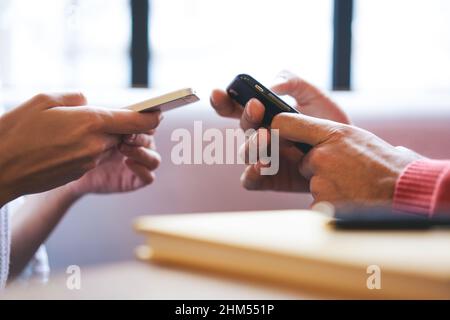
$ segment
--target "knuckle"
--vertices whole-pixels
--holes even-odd
[[[103,120],[99,111],[88,111],[90,112],[85,112],[83,119],[82,119],[85,130],[85,131],[90,132],[94,132],[98,131],[102,128],[103,124]]]
[[[273,128],[271,129],[280,130],[281,127],[282,129],[281,121],[282,123],[281,115],[282,114],[278,115],[277,115],[273,118],[271,126]]]
[[[153,150],[157,150],[157,146],[156,141],[154,136],[148,136],[148,148],[152,149]]]
[[[156,168],[159,167],[162,162],[162,159],[160,154],[156,152],[152,151],[149,152],[149,153],[151,157],[153,164]]]
[[[145,181],[145,183],[147,186],[153,184],[155,180],[155,176],[154,174],[150,174]]]
[[[346,125],[342,125],[338,124],[330,130],[330,134],[335,137],[339,139],[342,139],[348,137],[352,135],[354,131],[353,127]]]
[[[87,149],[87,153],[90,158],[92,158],[96,159],[97,156],[101,154],[106,150],[107,150],[107,146],[106,142],[105,142],[100,139],[96,140],[95,139],[89,143]]]
[[[322,149],[324,148],[315,148],[317,149],[313,149],[308,156],[308,159],[309,163],[315,167],[319,166],[327,160],[327,153]]]
[[[160,156],[158,154],[156,157],[155,155],[154,164],[155,170],[160,167],[160,166],[162,162],[162,160]]]
[[[40,93],[36,95],[35,95],[32,100],[37,103],[48,103],[52,101],[53,99],[54,98],[50,95],[45,93]]]

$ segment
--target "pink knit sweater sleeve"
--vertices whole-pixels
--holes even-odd
[[[412,163],[408,166],[399,179],[397,183],[394,198],[394,209],[399,211],[426,215],[430,217],[438,213],[446,213],[450,214],[450,161],[421,160]]]

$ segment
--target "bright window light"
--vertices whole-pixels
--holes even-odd
[[[2,13],[1,17],[2,23],[0,37],[2,52],[0,56],[1,75],[4,87],[29,87],[33,88],[68,87],[127,87],[129,83],[129,61],[130,19],[129,0],[41,0],[37,1],[23,0],[0,0]]]
[[[289,69],[322,87],[329,88],[330,84],[332,41],[332,0],[279,0],[275,1],[257,0],[229,0],[225,1],[213,0],[152,0],[151,35],[153,53],[152,76],[153,85],[159,87],[195,86],[205,88],[216,86],[222,87],[232,80],[238,73],[249,73],[261,81],[270,82],[280,70]]]
[[[356,0],[355,16],[354,65],[353,64],[354,89],[361,90],[402,89],[420,91],[449,91],[450,85],[450,1],[446,0]]]

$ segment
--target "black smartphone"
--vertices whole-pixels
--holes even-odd
[[[450,215],[447,213],[436,214],[433,218],[411,214],[396,212],[392,210],[392,208],[380,206],[371,207],[357,206],[342,207],[337,209],[335,215],[335,219],[332,225],[339,230],[424,230],[438,228],[446,229],[450,228]]]
[[[252,99],[257,99],[264,105],[266,110],[263,122],[264,127],[269,128],[275,116],[281,113],[291,113],[300,114],[300,112],[293,108],[274,93],[250,76],[245,74],[237,76],[227,89],[227,92],[229,96],[243,107]],[[312,148],[312,146],[304,143],[295,143],[296,147],[305,154],[309,152]]]

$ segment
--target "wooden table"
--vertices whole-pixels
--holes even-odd
[[[204,274],[200,272],[175,269],[156,265],[137,262],[125,263],[81,270],[81,290],[69,290],[66,284],[68,275],[63,274],[53,277],[47,285],[31,285],[26,287],[19,285],[14,285],[7,289],[5,295],[0,299],[20,299],[31,300],[40,299],[49,300],[56,299],[69,300],[73,299],[78,300],[104,299],[162,300],[244,300],[314,299],[318,297],[310,293],[303,293],[286,288],[282,288],[229,277],[210,274]]]

